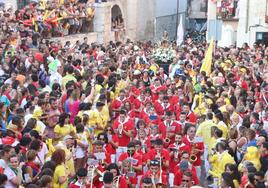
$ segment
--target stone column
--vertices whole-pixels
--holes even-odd
[[[94,25],[94,32],[97,32],[98,36],[98,43],[106,43],[113,39],[111,29],[111,8],[112,4],[109,2],[106,3],[96,4],[95,10]]]
[[[207,41],[209,41],[211,36],[216,34],[215,33],[216,29],[216,3],[214,3],[210,0],[208,0],[208,4],[207,19]],[[214,35],[214,40],[215,38],[215,37]]]
[[[127,2],[126,5],[126,9],[125,13],[127,13],[126,20],[126,31],[127,29],[126,37],[131,39],[134,40],[136,39],[136,35],[138,31],[137,30],[137,14],[139,14],[138,10],[137,9],[138,0],[124,0]]]

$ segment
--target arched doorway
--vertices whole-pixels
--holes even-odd
[[[125,22],[120,6],[116,4],[112,7],[111,12],[111,18],[112,28],[111,28],[114,33],[115,39],[115,41],[120,41],[124,40],[125,32],[125,25],[124,20]]]

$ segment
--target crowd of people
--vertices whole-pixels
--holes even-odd
[[[36,34],[42,32],[26,29],[22,22],[17,28],[6,19],[1,23],[5,25],[10,24],[6,33],[2,26],[0,53],[1,62],[0,77],[1,88],[0,95],[0,187],[11,188],[23,187],[30,188],[81,188],[88,187],[92,188],[131,187],[152,188],[161,187],[188,188],[194,186],[232,188],[255,188],[267,187],[268,151],[268,110],[267,106],[268,76],[268,50],[263,44],[255,44],[252,48],[246,44],[241,47],[232,46],[224,48],[214,46],[212,70],[209,74],[200,70],[208,48],[207,43],[195,43],[188,37],[180,47],[170,41],[162,41],[163,46],[158,46],[151,42],[140,42],[128,40],[121,42],[111,42],[107,44],[89,43],[87,38],[74,44],[44,40]],[[167,71],[155,61],[152,55],[156,48],[172,48],[177,52]]]
[[[33,1],[28,4],[24,7],[15,11],[11,5],[5,6],[2,3],[0,15],[1,23],[1,29],[3,34],[10,34],[10,32],[16,32],[19,30],[24,29],[30,31],[39,35],[43,38],[59,37],[72,34],[81,33],[85,33],[93,31],[93,22],[95,10],[95,0],[75,0],[71,1],[57,0],[52,0],[48,1],[38,1],[40,2]]]

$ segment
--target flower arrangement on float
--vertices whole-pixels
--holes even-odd
[[[171,46],[169,47],[165,47],[161,46],[157,48],[153,51],[152,56],[154,59],[156,63],[161,64],[169,64],[173,62],[173,60],[176,56],[176,52]]]

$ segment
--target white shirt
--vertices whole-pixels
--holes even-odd
[[[17,188],[17,186],[16,186],[12,183],[11,182],[12,179],[16,177],[16,175],[14,171],[12,170],[11,169],[11,168],[7,166],[7,168],[5,168],[4,173],[7,177],[8,179],[7,184],[6,182],[5,188]],[[21,169],[19,169],[20,172],[18,173],[22,174],[21,171]]]
[[[85,157],[86,153],[86,150],[82,148],[78,145],[77,146],[75,153],[76,158],[81,158]],[[78,135],[77,133],[78,139],[79,137],[79,142],[80,142],[84,145],[89,145],[86,135],[84,134],[79,133]]]
[[[177,63],[173,65],[169,65],[172,66],[171,71],[169,75],[169,77],[172,81],[175,74],[176,70],[180,68],[180,65],[181,64]]]
[[[37,155],[39,156],[37,158],[36,156],[35,162],[36,160],[39,164],[41,161],[42,165],[45,163],[45,157],[48,152],[48,148],[46,144],[44,143],[42,143],[42,146],[41,151],[39,151]]]
[[[62,76],[57,72],[53,72],[55,73],[52,73],[49,79],[50,83],[50,87],[51,86],[55,83],[59,83],[61,86],[62,80]]]

